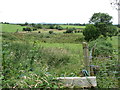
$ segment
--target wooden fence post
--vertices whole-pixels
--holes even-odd
[[[84,64],[85,68],[89,73],[90,75],[90,63],[88,51],[89,51],[88,48],[88,44],[85,42],[83,42],[83,52],[84,60]]]

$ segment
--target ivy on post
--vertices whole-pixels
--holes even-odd
[[[84,62],[85,69],[90,73],[90,63],[89,56],[88,52],[89,52],[88,48],[88,44],[85,42],[83,42],[83,50]]]

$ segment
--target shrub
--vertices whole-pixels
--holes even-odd
[[[37,24],[35,27],[35,28],[42,29],[42,25],[41,24]]]
[[[111,43],[105,40],[107,39],[104,38],[99,38],[94,41],[91,41],[89,44],[89,50],[91,50],[94,46],[96,43],[94,54],[94,56],[103,56],[107,57],[113,54],[113,48]]]
[[[36,31],[38,29],[34,28],[33,31]]]
[[[75,30],[75,33],[77,33],[79,32]]]
[[[87,40],[88,41],[97,39],[99,37],[99,33],[94,25],[90,24],[88,25],[87,25],[85,29],[83,31],[83,35],[85,36],[85,40]]]
[[[32,31],[31,28],[27,27],[28,28],[23,28],[23,31]]]
[[[63,27],[62,26],[58,26],[57,24],[56,29],[61,30],[63,30]]]
[[[77,29],[74,28],[70,28],[66,30],[66,33],[74,33],[72,32]]]
[[[49,34],[53,34],[53,31],[49,31]]]
[[[50,29],[54,29],[54,25],[50,25],[49,28]]]
[[[38,33],[41,33],[39,30]]]

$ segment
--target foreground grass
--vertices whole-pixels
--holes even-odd
[[[55,77],[64,76],[75,76],[79,75],[81,68],[83,68],[82,61],[82,49],[81,44],[67,43],[48,43],[40,42],[34,38],[29,41],[31,42],[25,42],[30,39],[26,39],[28,40],[20,39],[20,38],[24,36],[13,34],[7,34],[2,36],[4,40],[3,43],[3,69],[4,67],[3,73],[4,77],[3,82],[3,87],[6,88],[38,88],[42,87],[47,88],[51,88],[56,87],[54,88],[59,88],[61,84],[57,83],[58,82],[54,80]],[[9,38],[9,35],[11,35],[11,38]],[[32,38],[31,34],[29,37],[31,36],[31,38]]]
[[[26,34],[18,33],[13,33],[15,34],[9,33],[3,33],[3,69],[4,67],[3,76],[3,87],[6,88],[13,88],[11,87],[21,88],[61,88],[61,83],[53,79],[56,77],[63,76],[70,76],[72,77],[77,76],[81,76],[80,71],[84,69],[83,60],[83,53],[82,48],[83,36],[81,33],[77,34],[62,34],[56,33],[58,34],[38,33],[24,33]],[[113,73],[112,70],[115,69],[116,61],[116,57],[111,58],[113,59],[108,58],[104,58],[96,59],[98,58],[93,59],[93,60],[92,64],[100,66],[100,72],[96,75],[97,77],[98,88],[116,88],[118,84],[118,79],[116,78],[116,74]],[[117,37],[113,37],[112,40],[108,39],[110,38],[106,39],[112,43],[114,48],[117,48]],[[111,72],[109,74],[108,70],[109,71]]]

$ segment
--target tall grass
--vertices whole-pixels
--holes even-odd
[[[90,48],[92,45],[92,48],[95,44],[96,43],[95,51],[94,52],[92,62],[91,64],[96,65],[100,67],[100,69],[96,76],[97,78],[97,85],[98,83],[97,87],[100,88],[119,88],[119,82],[118,84],[119,80],[118,82],[119,78],[119,74],[118,67],[119,69],[118,62],[118,49],[116,49],[116,41],[115,43],[111,43],[111,41],[104,38],[100,38],[94,41],[90,42]],[[116,38],[115,36],[114,38]]]
[[[50,84],[51,86],[53,82],[52,82],[54,75],[48,74],[45,73],[49,73],[49,69],[52,69],[52,67],[59,67],[64,65],[68,63],[70,59],[70,57],[66,52],[62,50],[63,51],[56,52],[56,49],[46,49],[40,46],[38,47],[37,48],[35,44],[33,45],[29,45],[29,43],[17,43],[3,42],[3,76],[4,76],[3,83],[3,88],[11,88],[15,87],[22,88],[28,87],[27,88],[31,86],[31,87],[35,87],[36,84],[40,82],[43,85],[37,85],[40,87],[44,86],[45,87],[51,87]],[[38,80],[38,82],[37,82],[34,80]],[[24,81],[21,79],[24,78]],[[33,86],[30,85],[34,84],[33,85]],[[45,85],[44,83],[45,81]],[[21,82],[18,82],[19,81]],[[47,86],[46,85],[47,83]]]

